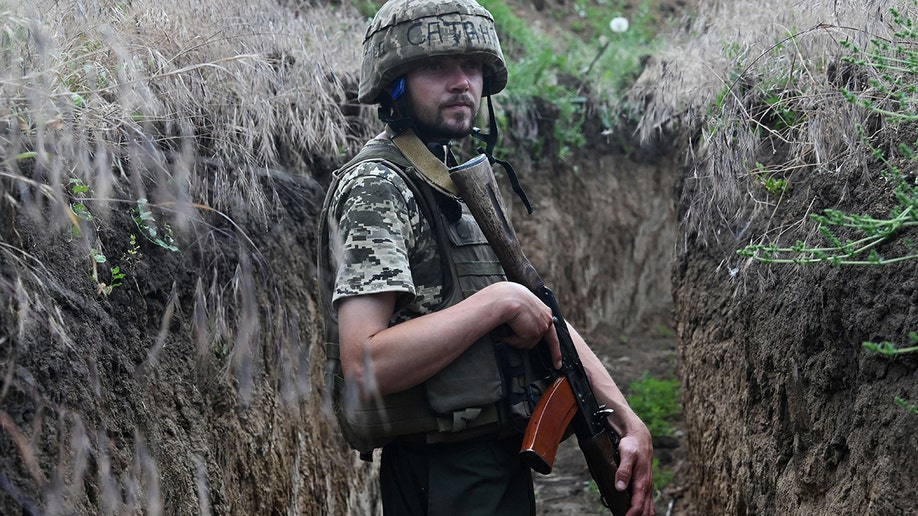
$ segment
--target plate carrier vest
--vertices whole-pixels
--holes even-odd
[[[320,217],[320,239],[318,272],[320,297],[324,306],[327,365],[327,382],[334,411],[346,441],[366,459],[370,461],[372,451],[399,437],[423,438],[428,443],[459,441],[487,434],[506,435],[523,432],[534,407],[548,382],[550,360],[539,351],[520,350],[486,337],[475,343],[447,367],[425,382],[409,389],[362,402],[346,389],[340,361],[337,314],[331,303],[335,277],[330,261],[328,213],[332,198],[343,176],[363,162],[378,162],[393,170],[403,178],[416,198],[421,213],[431,225],[443,264],[445,288],[441,305],[436,310],[456,304],[489,284],[506,279],[502,268],[477,223],[463,202],[447,197],[430,187],[390,140],[371,140],[353,159],[336,171],[329,188]],[[451,203],[454,209],[440,209],[443,202]]]

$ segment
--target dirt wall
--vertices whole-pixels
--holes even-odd
[[[697,234],[687,234],[674,268],[674,291],[683,380],[683,400],[690,455],[691,509],[694,514],[864,514],[893,515],[914,513],[918,496],[918,417],[897,404],[893,398],[918,399],[918,362],[913,355],[889,359],[861,347],[863,340],[908,342],[907,333],[914,330],[918,303],[914,278],[918,268],[914,262],[888,266],[834,267],[830,265],[765,265],[745,261],[734,252],[745,242],[768,227],[784,227],[826,207],[855,210],[869,206],[881,214],[890,201],[889,192],[868,186],[880,180],[878,169],[865,174],[863,188],[848,190],[852,184],[818,172],[798,179],[777,211],[731,225],[714,221],[707,236],[720,235],[703,243]]]
[[[69,223],[42,217],[50,212],[13,212],[6,196],[1,224],[3,244],[23,251],[0,253],[4,309],[0,314],[3,331],[2,364],[3,373],[0,487],[0,512],[7,514],[103,513],[194,514],[302,514],[367,512],[375,493],[370,466],[359,464],[340,439],[322,404],[324,357],[316,329],[313,223],[323,191],[313,180],[278,174],[264,181],[276,194],[268,220],[232,212],[229,219],[209,211],[194,212],[175,233],[178,253],[141,239],[127,279],[107,296],[99,294],[89,276],[85,239],[73,238]],[[137,228],[127,210],[113,210],[97,236],[112,258],[126,252]]]
[[[519,203],[511,198],[508,202],[515,203],[514,221],[534,265],[557,285],[556,293],[563,304],[571,307],[569,319],[585,330],[608,333],[611,337],[647,332],[670,326],[672,305],[670,271],[677,227],[673,188],[681,168],[677,151],[671,147],[658,154],[651,152],[624,153],[600,137],[569,159],[535,165],[522,165],[522,175],[535,207],[533,215],[527,216]]]

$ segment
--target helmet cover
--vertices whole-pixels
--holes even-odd
[[[420,61],[436,56],[474,56],[482,59],[486,77],[484,95],[496,94],[507,85],[507,70],[491,14],[474,0],[389,0],[381,8],[368,27],[364,43],[358,99],[361,103],[370,104],[378,102],[379,96],[392,81],[407,72]]]

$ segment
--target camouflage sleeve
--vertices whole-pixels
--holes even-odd
[[[414,244],[414,227],[419,221],[418,209],[410,190],[399,175],[382,164],[369,162],[362,164],[346,174],[339,184],[329,215],[330,239],[333,260],[337,266],[333,296],[334,305],[344,297],[394,291],[413,299],[416,292],[410,268],[410,250]]]

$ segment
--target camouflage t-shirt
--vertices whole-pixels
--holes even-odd
[[[399,296],[392,323],[400,322],[431,312],[441,302],[444,285],[440,255],[429,223],[422,214],[414,195],[402,177],[382,162],[364,162],[345,174],[340,181],[329,208],[331,263],[335,270],[335,281],[332,299],[335,306],[341,299],[352,296],[398,291]]]

